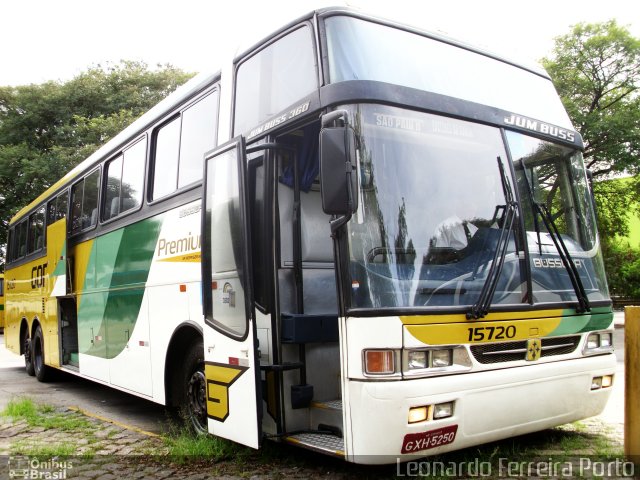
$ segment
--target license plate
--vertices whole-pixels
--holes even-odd
[[[404,438],[401,453],[406,454],[434,448],[452,443],[455,439],[458,427],[458,425],[452,425],[424,432],[407,434]]]

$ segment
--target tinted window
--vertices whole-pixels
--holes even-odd
[[[26,255],[27,239],[27,221],[24,221],[18,225],[15,230],[14,241],[14,254],[13,258],[15,259],[24,257]]]
[[[100,174],[98,169],[72,187],[72,214],[70,230],[72,234],[89,228],[97,224],[97,214]]]
[[[141,206],[144,180],[144,167],[146,155],[146,140],[141,140],[106,165],[107,179],[103,212],[102,217],[106,220],[117,216],[122,213]]]
[[[178,168],[180,133],[180,119],[179,117],[164,126],[157,132],[155,150],[155,162],[153,190],[153,198],[160,198],[172,192],[176,189],[176,183]]]
[[[47,226],[61,219],[66,217],[67,210],[68,206],[68,193],[69,192],[65,191],[49,202],[47,208]]]
[[[204,154],[216,145],[218,90],[212,92],[187,108],[178,116],[160,128],[157,132],[155,138],[155,154],[153,192],[153,199],[161,198],[179,189],[202,179]]]
[[[182,130],[180,146],[180,158],[178,188],[185,186],[202,178],[204,153],[213,148],[216,142],[216,117],[215,113],[218,102],[218,95],[217,90],[192,106],[183,113],[182,122]]]
[[[260,51],[239,66],[236,80],[235,133],[242,133],[282,111],[315,90],[317,86],[317,76],[314,50],[311,31],[308,27],[303,26]]]
[[[573,129],[569,119],[551,81],[544,77],[495,59],[414,33],[354,18],[335,16],[326,20],[328,63],[331,83],[353,80],[371,80],[396,84],[471,101],[536,118],[542,119],[560,126]]]
[[[29,233],[27,253],[29,254],[42,249],[44,246],[44,238],[45,232],[44,228],[45,224],[45,209],[44,206],[29,216]]]
[[[106,175],[107,179],[104,204],[102,217],[104,221],[118,215],[120,210],[120,191],[122,172],[122,163],[123,156],[119,155],[117,158],[107,163],[106,168]]]

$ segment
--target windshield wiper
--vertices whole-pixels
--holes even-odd
[[[538,220],[538,214],[542,220],[564,266],[576,295],[578,304],[577,313],[590,312],[590,304],[578,271],[574,261],[560,233],[548,208],[543,204],[536,200],[533,191],[533,186],[527,173],[526,166],[523,161],[522,165],[527,185],[532,203],[535,209],[534,216],[534,222],[537,235],[540,256],[542,253],[542,247],[541,238]]]
[[[570,253],[556,225],[550,212],[546,206],[535,201],[532,202],[540,215],[561,259],[566,270],[576,295],[578,303],[577,313],[590,312],[590,304],[585,290],[576,266]]]
[[[485,317],[489,311],[491,304],[502,270],[506,256],[510,237],[513,230],[513,226],[517,210],[517,203],[514,198],[512,189],[506,174],[504,168],[501,158],[498,155],[497,160],[505,201],[504,211],[501,220],[500,235],[486,280],[483,286],[477,301],[466,315],[467,319],[477,319]]]

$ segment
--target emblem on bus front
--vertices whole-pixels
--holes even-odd
[[[541,339],[527,339],[527,346],[526,361],[536,361],[540,359],[541,355]]]

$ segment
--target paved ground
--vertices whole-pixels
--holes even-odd
[[[186,478],[195,480],[209,478],[338,478],[364,477],[385,478],[406,474],[395,470],[400,467],[370,468],[356,467],[321,456],[282,446],[267,445],[266,453],[235,449],[231,454],[219,454],[216,461],[209,455],[191,457],[187,460],[167,456],[173,451],[171,436],[163,435],[171,424],[163,407],[121,392],[73,377],[44,385],[24,373],[23,359],[7,352],[0,335],[0,412],[4,409],[10,400],[26,396],[38,403],[54,406],[46,415],[61,418],[63,423],[78,423],[75,428],[65,430],[59,427],[29,425],[27,421],[0,416],[0,478],[30,478],[20,475],[34,471],[39,478],[71,478],[109,480],[120,478]],[[601,455],[608,452],[615,456],[622,452],[624,411],[624,321],[617,315],[615,336],[616,352],[618,359],[616,380],[610,402],[600,417],[586,420],[577,425],[566,426],[487,447],[489,449],[474,451],[473,455],[489,457],[502,448],[517,456],[519,451],[530,453],[532,444],[539,455]],[[450,457],[453,462],[464,457]],[[70,456],[59,454],[66,451]]]

